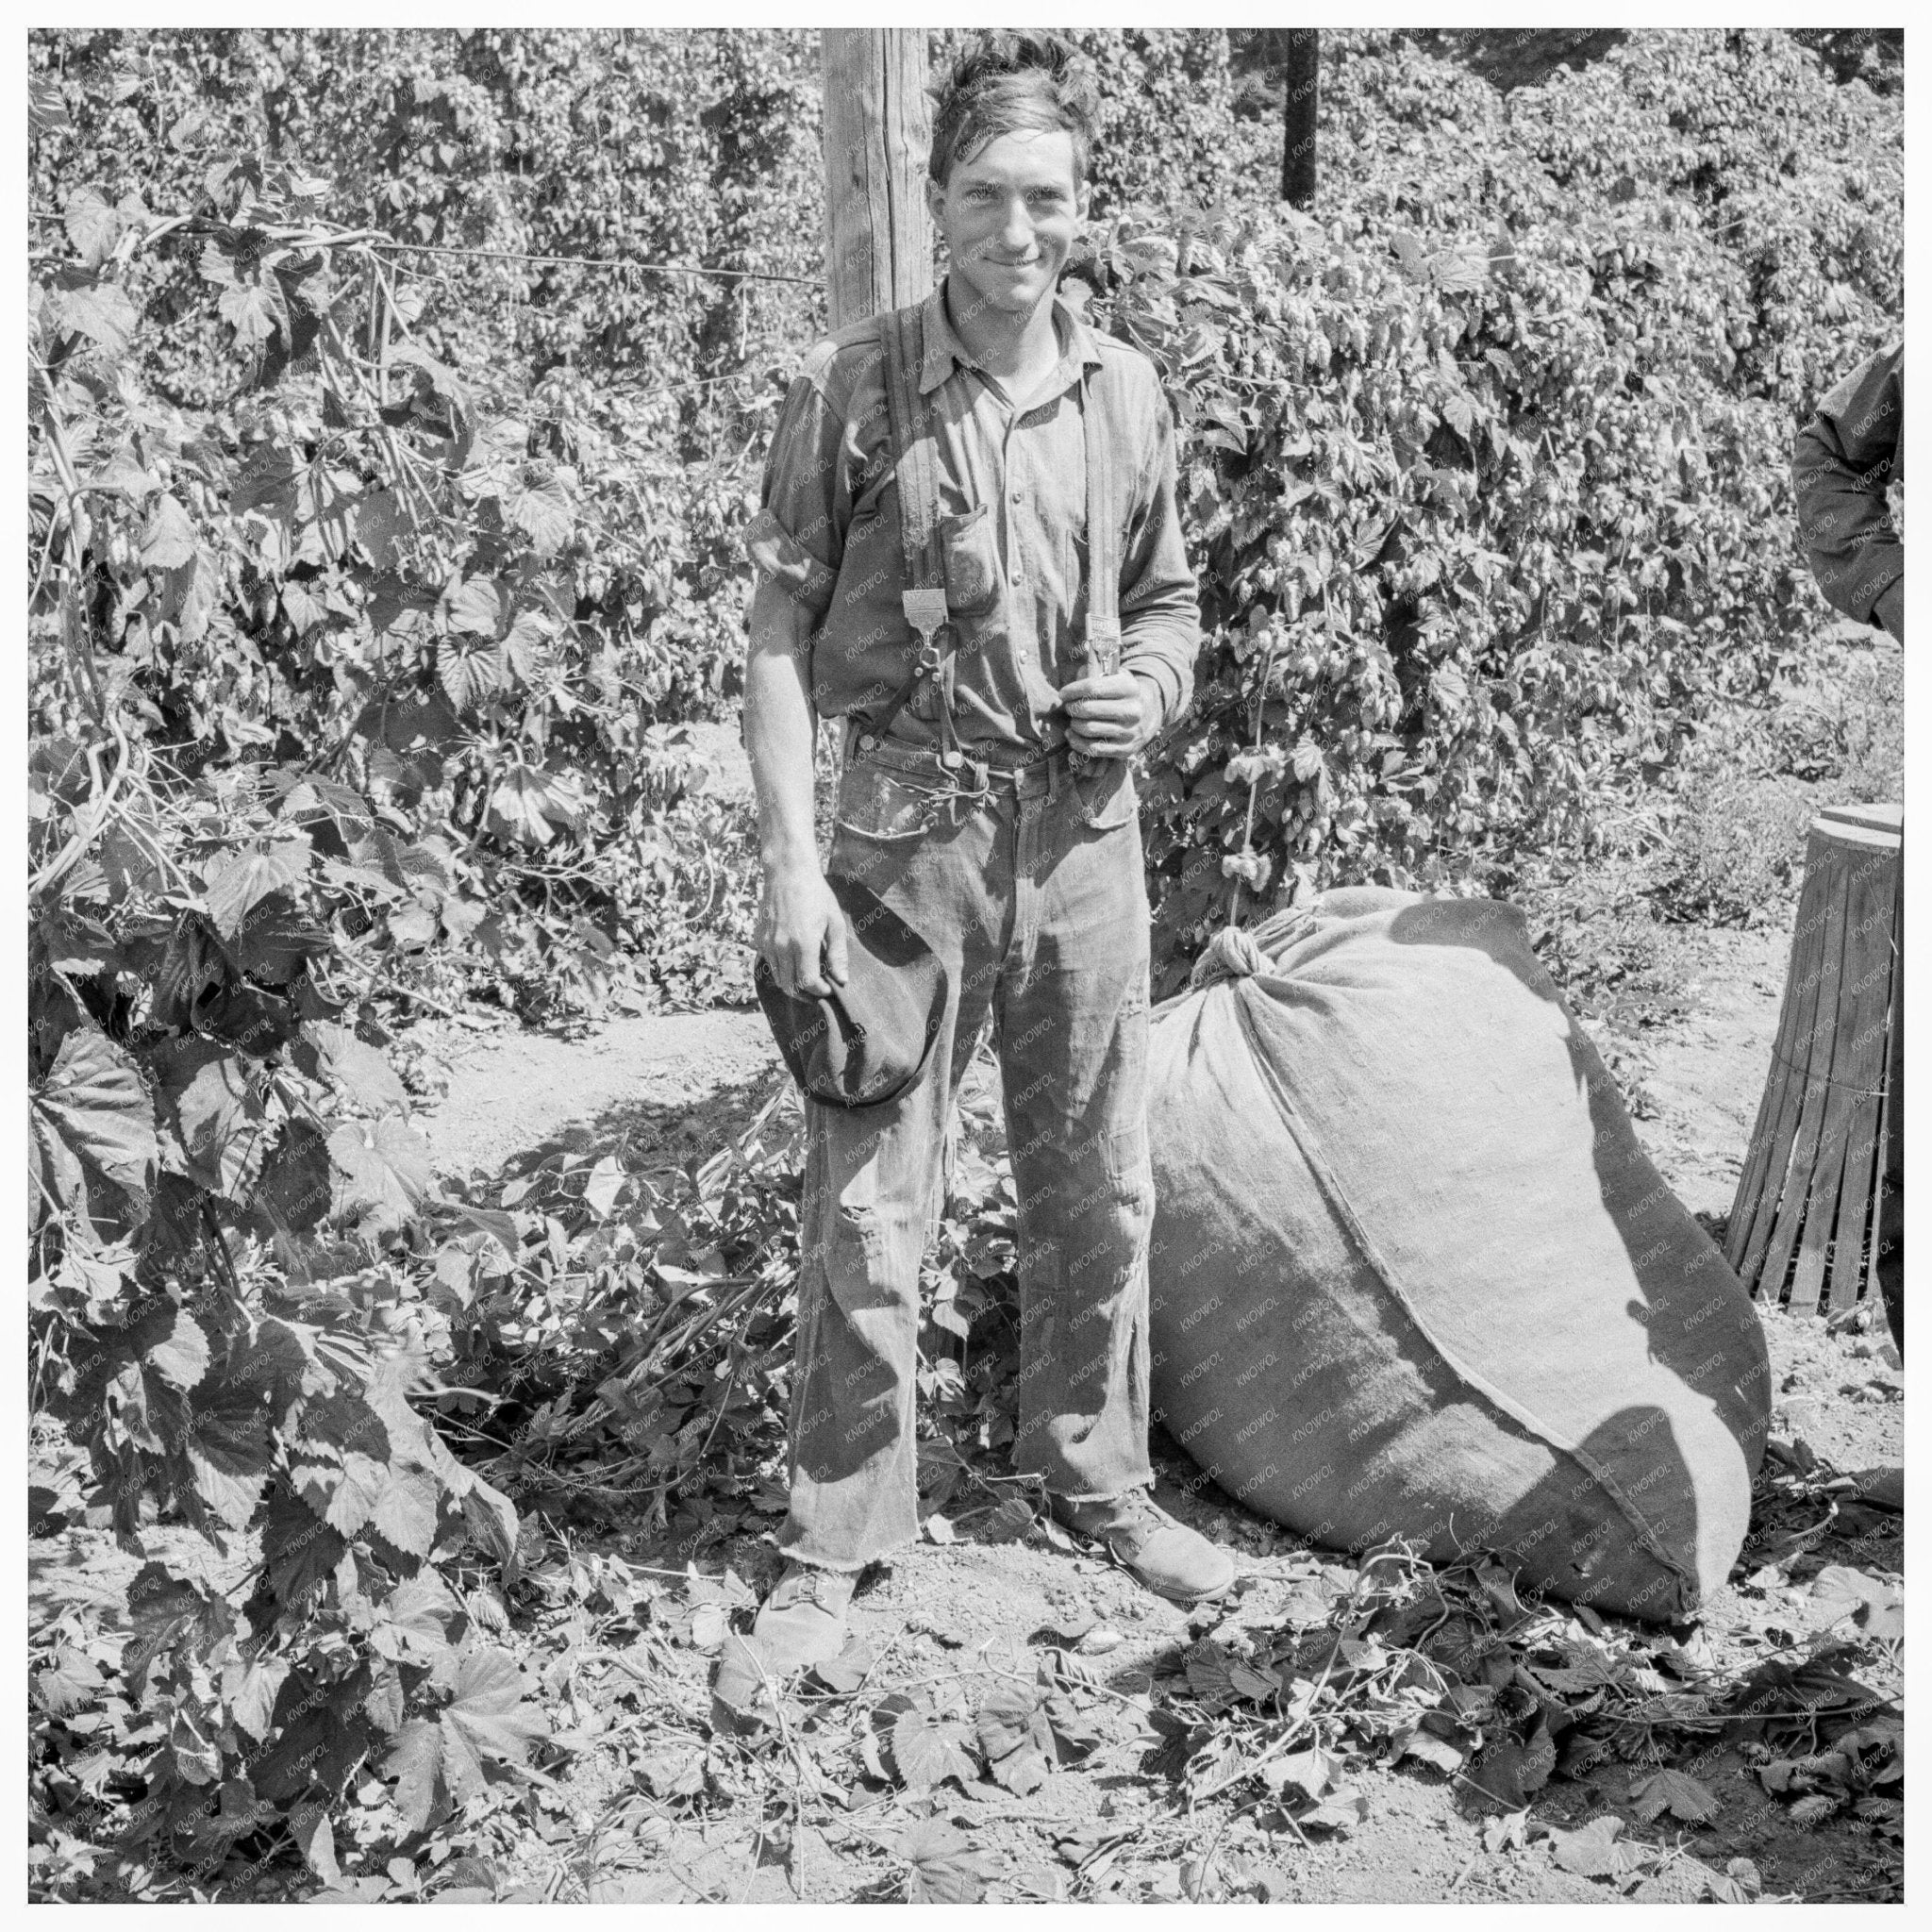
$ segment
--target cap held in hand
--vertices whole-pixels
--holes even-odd
[[[824,1105],[852,1108],[883,1104],[897,1098],[923,1076],[941,1026],[948,994],[947,972],[923,938],[862,882],[847,876],[829,875],[826,880],[847,921],[849,940],[846,985],[817,998],[783,991],[761,957],[756,962],[754,975],[758,995],[787,1065],[807,1096]]]

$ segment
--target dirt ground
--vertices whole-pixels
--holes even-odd
[[[1350,1765],[1350,1779],[1371,1801],[1367,1818],[1347,1831],[1288,1849],[1222,1806],[1177,1819],[1135,1769],[1148,1743],[1133,1706],[1118,1703],[1100,1752],[1021,1801],[987,1786],[952,1811],[1009,1874],[993,1897],[1061,1896],[1072,1874],[1055,1840],[1131,1823],[1138,1856],[1079,1881],[1078,1896],[1145,1898],[1147,1863],[1215,1855],[1200,1895],[1211,1898],[1262,1872],[1268,1896],[1307,1901],[1603,1900],[1603,1884],[1557,1868],[1542,1843],[1491,1853],[1451,1781],[1432,1769]],[[524,1151],[558,1144],[624,1146],[626,1162],[649,1172],[709,1146],[758,1106],[783,1077],[758,1013],[720,1011],[615,1023],[578,1040],[510,1035],[459,1041],[425,1126],[443,1171],[491,1170]],[[1094,1618],[1120,1639],[1107,1653],[1104,1682],[1122,1699],[1150,1690],[1201,1626],[1099,1561],[1037,1544],[920,1544],[858,1597],[854,1621],[876,1655],[871,1687],[985,1684],[996,1670],[1025,1676],[1056,1630]],[[1685,1203],[1711,1225],[1727,1213],[1769,1062],[1790,941],[1786,926],[1758,931],[1680,929],[1670,941],[1684,1009],[1641,1041],[1648,1103],[1636,1124],[1645,1147]],[[1766,1310],[1763,1318],[1779,1393],[1774,1430],[1845,1471],[1902,1461],[1902,1379],[1884,1334]],[[1695,1900],[1705,1870],[1749,1857],[1771,1894],[1843,1895],[1865,1871],[1858,1846],[1830,1830],[1796,1831],[1737,1751],[1719,1751],[1699,1765],[1722,1809],[1707,1828],[1676,1828],[1684,1857],[1668,1858],[1627,1895],[1639,1901]],[[877,1857],[862,1819],[824,1832],[799,1889],[792,1864],[773,1862],[755,1815],[737,1824],[678,1825],[667,1849],[683,1896],[848,1898]],[[1802,1576],[1748,1558],[1700,1620],[1714,1653],[1743,1667],[1772,1641],[1799,1643],[1831,1618]],[[1237,1551],[1247,1588],[1229,1622],[1263,1625],[1285,1585],[1275,1535],[1213,1489],[1185,1493],[1186,1458],[1164,1444],[1162,1501]],[[1631,1770],[1620,1765],[1592,1780],[1545,1786],[1533,1815],[1559,1829],[1608,1810],[1655,1841],[1627,1807]],[[706,1568],[726,1563],[746,1586],[740,1622],[778,1567],[769,1538],[738,1538],[704,1552]],[[1902,1570],[1902,1519],[1886,1518],[1878,1542],[1814,1544],[1809,1567],[1840,1560],[1880,1574]],[[623,1782],[616,1740],[600,1775],[596,1749],[580,1757],[569,1786],[589,1804]],[[675,1555],[632,1543],[624,1554],[642,1563]]]
[[[1156,1441],[1161,1501],[1235,1551],[1241,1574],[1237,1599],[1192,1620],[1099,1560],[1038,1541],[921,1543],[860,1591],[853,1620],[873,1653],[866,1695],[909,1688],[968,1719],[992,1683],[1032,1680],[1041,1657],[1088,1657],[1095,1749],[1023,1797],[975,1779],[938,1808],[991,1857],[991,1899],[1604,1902],[1619,1890],[1556,1864],[1548,1838],[1491,1850],[1461,1783],[1430,1767],[1352,1757],[1345,1770],[1367,1815],[1327,1835],[1268,1831],[1229,1794],[1184,1813],[1150,1763],[1149,1703],[1184,1680],[1182,1648],[1209,1634],[1239,1654],[1248,1632],[1270,1628],[1311,1558],[1212,1488],[1183,1490],[1190,1465],[1171,1442]],[[492,1822],[499,1897],[831,1902],[893,1895],[905,1868],[881,1845],[918,1816],[852,1774],[860,1706],[824,1698],[795,1740],[792,1826],[762,1801],[720,1804],[730,1778],[708,1749],[709,1663],[778,1572],[770,1531],[703,1543],[692,1584],[684,1549],[623,1534],[553,1550],[522,1598],[514,1642],[543,1677],[553,1717],[574,1749],[549,1788]],[[724,1010],[629,1019],[548,1035],[477,1021],[432,1023],[410,1035],[408,1061],[441,1172],[494,1174],[539,1149],[593,1145],[646,1174],[683,1165],[746,1123],[784,1079],[759,1014]],[[1641,1037],[1639,1136],[1674,1190],[1710,1226],[1726,1215],[1771,1057],[1790,924],[1768,931],[1678,929],[1669,942],[1682,1009]],[[1720,1744],[1699,1756],[1697,1774],[1719,1806],[1704,1825],[1642,1824],[1630,1802],[1637,1765],[1549,1782],[1531,1804],[1532,1820],[1560,1831],[1607,1812],[1662,1852],[1623,1896],[1691,1903],[1730,1859],[1751,1859],[1769,1897],[1882,1896],[1886,1872],[1869,1833],[1841,1814],[1815,1830],[1798,1829],[1739,1750]],[[1856,1472],[1902,1462],[1903,1378],[1883,1327],[1764,1312],[1785,1453]],[[1903,1516],[1858,1507],[1793,1549],[1784,1523],[1759,1524],[1735,1574],[1683,1639],[1737,1674],[1846,1616],[1846,1605],[1813,1590],[1821,1566],[1845,1563],[1888,1582],[1903,1574]],[[103,1532],[79,1528],[31,1546],[30,1597],[35,1619],[109,1590],[136,1566]],[[633,1630],[615,1635],[583,1565],[618,1555],[656,1595]],[[204,1565],[212,1581],[231,1583],[251,1553],[220,1563],[177,1531],[156,1530],[156,1554]],[[1886,1695],[1903,1695],[1895,1650],[1859,1663],[1858,1676]],[[305,1897],[314,1881],[292,1873],[267,1874],[258,1897]]]

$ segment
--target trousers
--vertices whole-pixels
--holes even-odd
[[[854,1571],[917,1538],[915,1409],[920,1260],[941,1208],[944,1147],[957,1090],[991,1010],[1017,1197],[1021,1345],[1014,1468],[1074,1500],[1109,1497],[1149,1482],[1147,1264],[1154,1199],[1145,1117],[1150,926],[1133,778],[1121,760],[1076,778],[1063,756],[985,777],[963,791],[930,753],[884,739],[849,763],[841,779],[828,872],[860,877],[927,941],[948,971],[947,1007],[924,1077],[893,1102],[849,1110],[808,1101],[788,1514],[777,1541],[791,1557]]]

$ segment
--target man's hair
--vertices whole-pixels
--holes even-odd
[[[929,161],[929,175],[943,188],[956,163],[971,158],[994,138],[1019,131],[1067,131],[1073,138],[1074,184],[1084,183],[1092,144],[1097,100],[1087,64],[1069,42],[1055,34],[996,31],[984,34],[956,64],[939,101]]]

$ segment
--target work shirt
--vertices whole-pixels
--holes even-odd
[[[1886,501],[1887,483],[1903,479],[1903,346],[1873,356],[1823,398],[1813,418],[1798,432],[1792,457],[1800,538],[1824,594],[1834,608],[1860,622],[1879,624],[1874,608],[1886,591],[1904,575],[1903,548]]]
[[[1080,651],[1086,609],[1086,408],[1106,411],[1097,425],[1114,468],[1122,536],[1119,601],[1123,666],[1153,681],[1168,724],[1187,708],[1199,636],[1198,589],[1187,561],[1175,502],[1173,423],[1153,365],[1127,345],[1097,335],[1056,299],[1052,315],[1061,355],[1045,383],[1017,404],[975,360],[949,323],[941,289],[923,304],[924,359],[917,385],[931,406],[948,610],[958,637],[953,708],[958,741],[1056,745],[1065,739],[1064,715],[1055,709],[1058,688],[1086,674]],[[765,469],[761,509],[746,529],[745,545],[757,569],[784,589],[814,620],[809,689],[819,715],[882,718],[911,675],[918,647],[900,601],[907,583],[878,325],[867,319],[815,345],[789,390]],[[902,708],[892,734],[930,742],[938,728]],[[1090,388],[1089,375],[1116,359],[1124,379]]]

